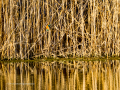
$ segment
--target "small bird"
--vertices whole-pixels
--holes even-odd
[[[46,26],[46,30],[49,31],[50,27],[50,24]]]

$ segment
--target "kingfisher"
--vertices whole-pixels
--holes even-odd
[[[46,30],[49,31],[50,27],[50,24],[46,26]]]

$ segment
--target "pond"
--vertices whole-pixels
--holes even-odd
[[[120,60],[103,60],[89,61],[69,60],[53,60],[49,61],[49,60],[38,60],[34,61],[23,61],[17,62],[19,61],[11,62],[0,62],[0,90],[44,90],[120,90]]]

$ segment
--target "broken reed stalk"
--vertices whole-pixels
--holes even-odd
[[[108,0],[88,0],[84,1],[84,0],[80,1],[76,0],[41,0],[15,0],[17,1],[11,0],[1,0],[0,3],[0,58],[3,59],[7,58],[8,59],[18,58],[23,59],[28,59],[32,57],[38,57],[36,56],[43,57],[60,56],[67,57],[71,56],[75,57],[86,56],[107,56],[107,57],[116,55],[116,57],[120,55],[120,20],[120,5],[119,0],[112,0],[114,1]],[[45,27],[49,24],[51,24],[50,29],[48,32]]]

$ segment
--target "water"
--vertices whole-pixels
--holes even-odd
[[[62,60],[60,61],[38,61],[30,62],[32,61],[22,62],[1,62],[0,65],[0,90],[120,90],[120,61],[118,60],[114,60],[94,61],[84,61],[66,60]]]

